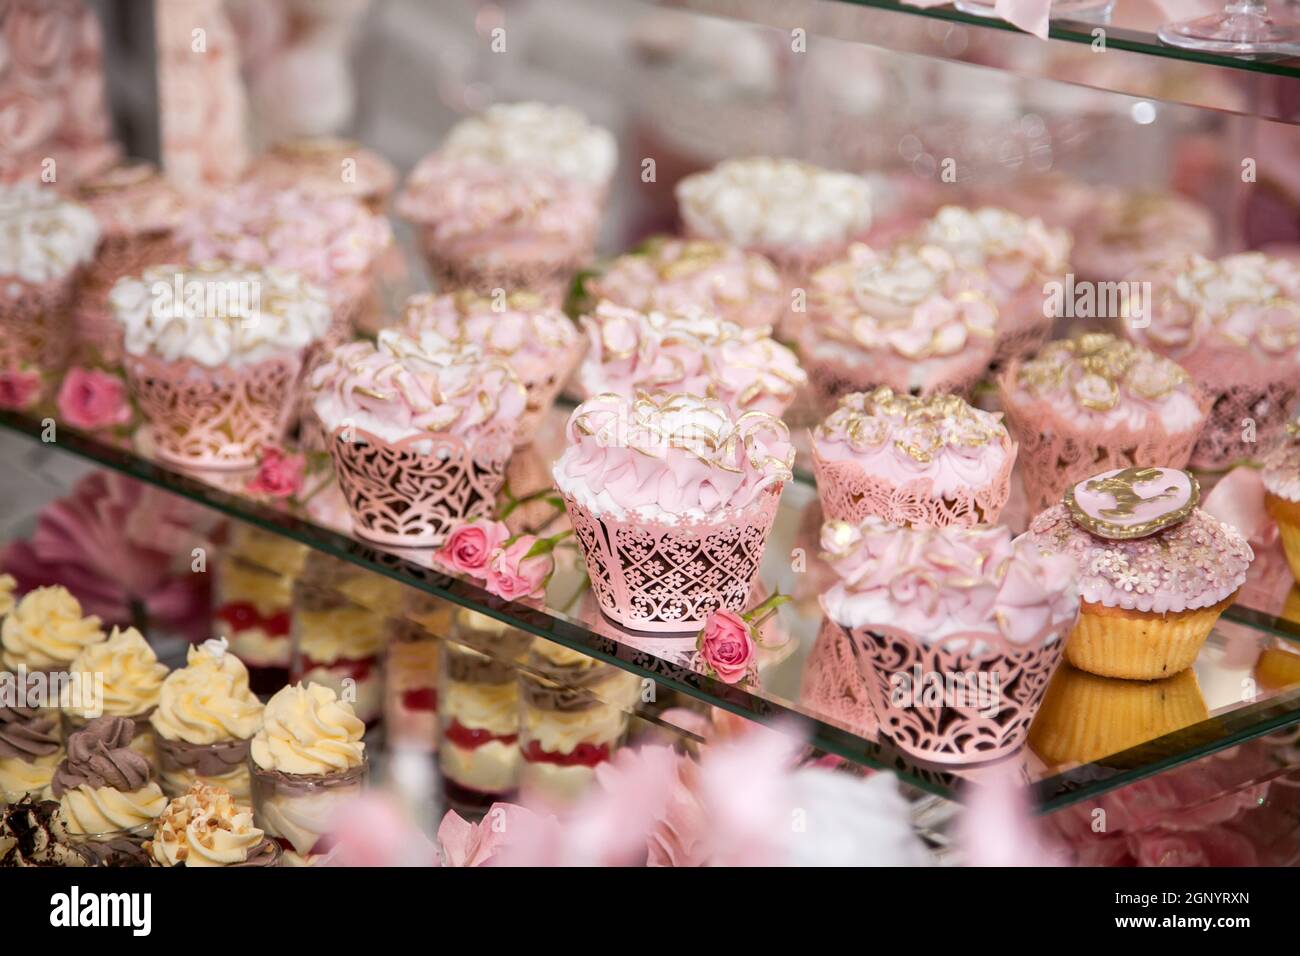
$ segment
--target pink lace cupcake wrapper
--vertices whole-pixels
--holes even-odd
[[[672,524],[632,517],[624,519],[592,513],[568,495],[564,495],[567,511],[585,560],[592,589],[604,614],[620,625],[638,631],[688,633],[697,631],[715,610],[743,611],[757,573],[776,512],[782,485],[764,489],[750,505],[718,514],[707,521]]]
[[[256,464],[263,445],[280,443],[296,400],[302,362],[301,355],[283,355],[250,365],[209,368],[189,360],[167,362],[151,356],[125,356],[128,384],[146,419],[150,422],[160,458],[181,465],[200,468],[238,469]]]
[[[866,681],[858,668],[847,633],[829,618],[824,617],[818,634],[804,666],[800,695],[801,701],[816,707],[819,713],[841,723],[857,732],[874,736],[878,731],[878,722],[871,704]]]
[[[856,523],[869,516],[879,517],[893,524],[916,528],[920,527],[995,523],[1010,495],[1011,476],[1017,453],[1016,445],[1008,438],[1002,443],[1007,458],[989,485],[977,488],[958,488],[944,495],[936,494],[930,478],[919,478],[900,484],[868,472],[855,461],[827,462],[818,455],[814,444],[812,455],[815,480],[824,515],[829,519],[839,519]]]
[[[885,627],[840,628],[851,644],[882,734],[904,752],[928,761],[946,764],[980,763],[1005,757],[1023,746],[1051,678],[1061,660],[1073,621],[1046,629],[1026,645],[1013,645],[998,636],[981,632],[959,633],[930,646],[902,630]]]
[[[72,303],[76,280],[75,276],[38,285],[16,282],[13,289],[0,288],[0,369],[7,370],[31,365],[49,377],[57,377],[65,370],[70,354],[71,339],[66,328],[67,315]],[[7,286],[12,280],[0,279],[0,286]]]
[[[1189,459],[1192,467],[1212,471],[1225,470],[1241,460],[1259,458],[1262,452],[1282,436],[1300,397],[1300,381],[1275,381],[1256,384],[1240,384],[1229,387],[1215,395],[1209,415]]]
[[[451,257],[428,237],[427,230],[419,230],[422,251],[434,288],[440,292],[470,290],[481,296],[491,296],[498,288],[508,293],[519,291],[531,292],[541,297],[547,306],[562,306],[574,275],[594,258],[594,247],[577,250],[558,259],[532,262],[525,261],[489,266],[479,263],[460,261]]]
[[[584,356],[587,346],[586,338],[578,338],[571,349],[556,354],[551,373],[542,378],[531,378],[523,381],[527,398],[526,411],[519,421],[515,441],[515,448],[524,447],[531,444],[541,421],[549,411],[561,391]]]
[[[501,488],[512,449],[512,432],[493,429],[480,434],[469,442],[451,435],[432,433],[412,436],[394,444],[359,428],[337,428],[330,437],[329,446],[339,484],[353,518],[356,534],[384,546],[427,547],[439,545],[454,525],[464,520],[495,515],[496,495]]]

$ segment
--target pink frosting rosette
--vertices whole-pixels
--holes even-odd
[[[680,313],[642,312],[603,301],[584,321],[591,344],[577,375],[578,386],[586,397],[610,392],[631,398],[641,392],[674,392],[719,399],[735,412],[762,411],[775,416],[783,414],[807,379],[793,352],[773,340],[768,327],[743,328],[695,309]]]
[[[774,265],[762,255],[719,241],[655,237],[634,252],[617,258],[602,274],[588,281],[587,290],[596,301],[605,300],[642,312],[679,312],[698,309],[744,327],[774,326],[787,304],[785,287]]]
[[[1214,400],[1215,406],[1190,461],[1196,467],[1223,468],[1237,459],[1255,456],[1258,445],[1270,443],[1283,426],[1300,390],[1295,383],[1300,369],[1300,265],[1258,253],[1245,253],[1212,260],[1194,254],[1175,258],[1148,272],[1151,293],[1144,322],[1129,322],[1124,329],[1129,337],[1181,364]],[[1253,442],[1243,443],[1242,420],[1251,419],[1257,424]]]
[[[937,762],[957,763],[995,759],[1022,747],[1079,610],[1074,564],[1062,556],[1044,554],[1034,541],[1000,526],[903,528],[870,516],[859,523],[827,521],[822,534],[824,556],[841,580],[821,597],[825,614],[848,635],[883,734],[906,752]]]
[[[938,246],[898,244],[882,254],[862,245],[852,246],[846,258],[814,274],[809,300],[810,321],[799,332],[800,353],[814,386],[827,406],[840,395],[885,384],[902,393],[962,392],[975,382],[992,360],[998,313],[990,284],[979,271],[962,267],[951,253]]]
[[[632,397],[600,395],[578,406],[568,424],[568,447],[553,468],[554,483],[563,495],[601,611],[623,626],[645,631],[692,632],[717,610],[743,611],[759,566],[784,482],[790,479],[794,453],[784,423],[759,411],[736,415],[722,402],[678,394]]]
[[[1095,281],[1115,281],[1127,278],[1146,279],[1145,273],[1166,260],[1192,254],[1211,255],[1216,243],[1215,223],[1210,211],[1197,202],[1172,193],[1132,192],[1112,189],[1105,191],[1089,212],[1081,217],[1075,227],[1075,250],[1071,259],[1081,277]]]
[[[1007,500],[1016,447],[996,414],[976,409],[955,395],[920,398],[898,394],[885,385],[869,393],[851,393],[842,398],[836,410],[813,431],[813,462],[819,495],[826,518],[854,521],[874,515],[899,525],[981,524],[995,522]]]

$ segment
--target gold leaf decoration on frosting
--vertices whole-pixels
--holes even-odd
[[[1040,394],[1068,387],[1070,393],[1079,406],[1105,412],[1118,404],[1122,387],[1147,400],[1158,400],[1191,380],[1186,372],[1174,363],[1158,356],[1144,348],[1106,333],[1089,333],[1073,339],[1051,342],[1040,351],[1037,356],[1020,367],[1017,378],[1020,387]]]
[[[894,446],[920,464],[930,463],[935,453],[949,444],[974,448],[1000,440],[1002,431],[989,425],[974,408],[957,395],[937,394],[918,397],[896,392],[888,386],[881,386],[868,393],[852,393],[842,397],[836,411],[816,429],[818,439],[831,438],[833,433],[842,430],[849,444],[858,451],[878,447],[892,433],[888,419],[900,420],[907,429],[907,436],[895,438]]]

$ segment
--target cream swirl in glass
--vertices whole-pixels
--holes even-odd
[[[157,706],[163,681],[167,674],[167,667],[159,662],[153,650],[135,628],[122,629],[114,628],[107,640],[86,647],[72,662],[70,670],[90,677],[101,676],[103,683],[102,712],[107,715],[133,717],[146,714]],[[84,719],[94,716],[77,701],[63,708],[71,715]]]
[[[62,280],[93,260],[101,232],[94,214],[84,206],[64,199],[54,188],[27,184],[0,185],[0,278],[20,281],[34,286]]]
[[[314,408],[328,432],[350,426],[392,442],[432,433],[472,439],[492,428],[510,432],[526,407],[526,391],[510,367],[499,359],[484,356],[476,347],[458,345],[427,329],[416,338],[388,328],[380,332],[376,343],[358,342],[339,347],[313,375],[310,384],[315,393]]]
[[[723,401],[737,414],[757,410],[779,417],[808,379],[791,350],[773,340],[768,327],[744,328],[693,308],[679,313],[644,313],[603,301],[584,321],[591,344],[578,372],[578,385],[587,397],[610,392],[631,398],[643,392],[669,392],[711,397]]]
[[[123,278],[115,284],[109,298],[110,306],[124,333],[124,347],[131,355],[152,355],[165,361],[191,360],[209,368],[250,365],[278,356],[298,354],[322,338],[330,323],[331,309],[323,291],[295,272],[272,267],[254,268],[215,260],[191,266],[160,265],[147,268],[140,277]]]
[[[790,479],[794,455],[785,423],[759,411],[736,416],[721,402],[678,393],[630,398],[608,394],[588,399],[573,412],[567,427],[568,446],[552,469],[557,488],[594,514],[634,515],[671,522],[683,517],[702,519],[749,504],[770,487]]]
[[[254,826],[253,809],[235,803],[228,792],[220,788],[196,783],[190,790],[169,802],[157,820],[152,840],[145,843],[144,848],[157,865],[195,867],[273,865],[277,853],[262,830]]]
[[[346,703],[342,702],[332,690],[319,684],[299,685],[284,687],[267,704],[262,727],[253,739],[250,752],[254,762],[259,768],[297,775],[317,775],[346,770],[360,766],[364,760],[364,725]]]
[[[0,660],[8,670],[46,671],[65,668],[87,647],[103,640],[105,636],[97,616],[83,616],[80,602],[63,586],[39,587],[27,593],[5,618],[0,630],[0,642],[4,646]]]

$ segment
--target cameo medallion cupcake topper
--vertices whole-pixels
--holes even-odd
[[[1128,540],[1147,536],[1185,520],[1199,502],[1199,483],[1191,473],[1177,469],[1158,467],[1129,467],[1100,473],[1067,489],[1064,502],[1074,522],[1096,536],[1112,540]]]

